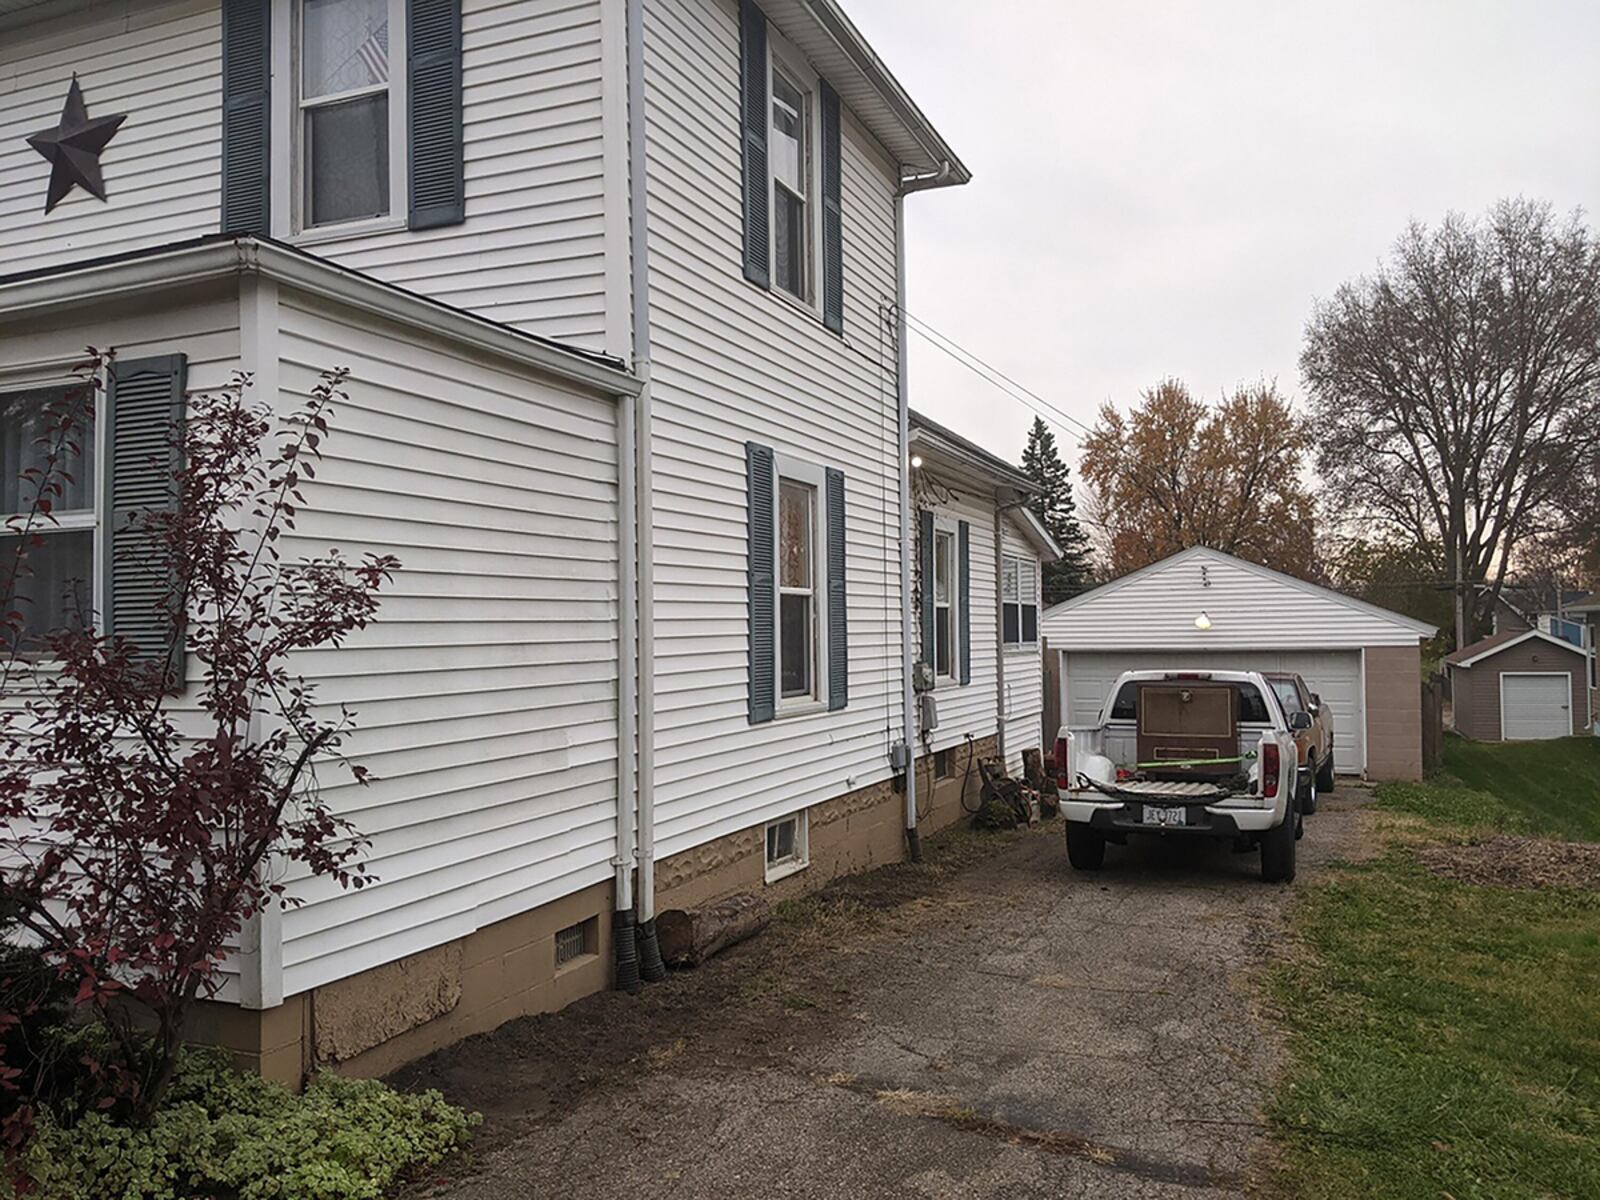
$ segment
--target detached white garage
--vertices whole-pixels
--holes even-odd
[[[1047,697],[1047,725],[1057,713],[1064,724],[1092,724],[1116,676],[1131,669],[1248,669],[1299,673],[1329,708],[1334,718],[1336,770],[1376,778],[1421,778],[1420,642],[1438,632],[1430,625],[1208,548],[1192,548],[1046,610],[1039,623],[1056,681],[1056,695]]]

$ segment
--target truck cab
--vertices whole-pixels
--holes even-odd
[[[1273,685],[1261,672],[1219,671],[1129,671],[1117,678],[1093,726],[1061,728],[1056,742],[1055,761],[1070,860],[1076,869],[1093,870],[1102,866],[1106,843],[1125,843],[1130,835],[1213,837],[1260,850],[1263,879],[1276,882],[1294,879],[1295,844],[1301,829],[1297,800],[1299,756],[1290,716]]]

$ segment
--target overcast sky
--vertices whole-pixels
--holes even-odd
[[[1600,214],[1600,4],[1593,0],[1309,2],[1222,0],[846,0],[850,15],[976,176],[971,184],[908,198],[909,311],[1086,423],[1106,399],[1126,407],[1159,378],[1175,374],[1208,399],[1241,381],[1273,376],[1293,398],[1301,395],[1296,360],[1311,301],[1373,266],[1413,216],[1431,222],[1452,208],[1478,214],[1498,197],[1521,194]],[[1011,459],[1019,454],[1033,415],[912,335],[912,404]],[[1058,431],[1070,461],[1076,448]]]

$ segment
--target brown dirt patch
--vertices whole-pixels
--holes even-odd
[[[1419,848],[1418,859],[1429,871],[1441,877],[1474,885],[1528,890],[1567,889],[1600,891],[1600,844],[1569,842],[1502,834],[1488,840],[1466,844],[1437,844]]]

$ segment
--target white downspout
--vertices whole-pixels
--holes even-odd
[[[917,818],[915,731],[915,699],[912,675],[915,661],[912,592],[912,531],[907,364],[906,278],[904,220],[904,184],[895,199],[895,248],[897,264],[896,295],[896,354],[899,492],[900,504],[900,565],[902,665],[902,714],[906,759],[905,782],[905,827],[909,856],[913,862],[920,862],[922,857]]]
[[[614,869],[614,907],[613,928],[617,988],[635,991],[639,985],[633,893],[633,874],[636,853],[635,828],[635,783],[637,615],[638,597],[636,563],[636,493],[634,475],[636,436],[634,398],[618,397],[618,522],[619,536],[618,649],[617,824]]]
[[[630,277],[633,368],[642,385],[635,402],[636,460],[637,581],[639,614],[637,658],[638,678],[638,760],[636,777],[638,828],[638,943],[641,978],[653,982],[666,977],[654,927],[655,849],[653,803],[654,767],[654,581],[652,397],[647,206],[647,162],[643,0],[627,0],[627,81]]]

